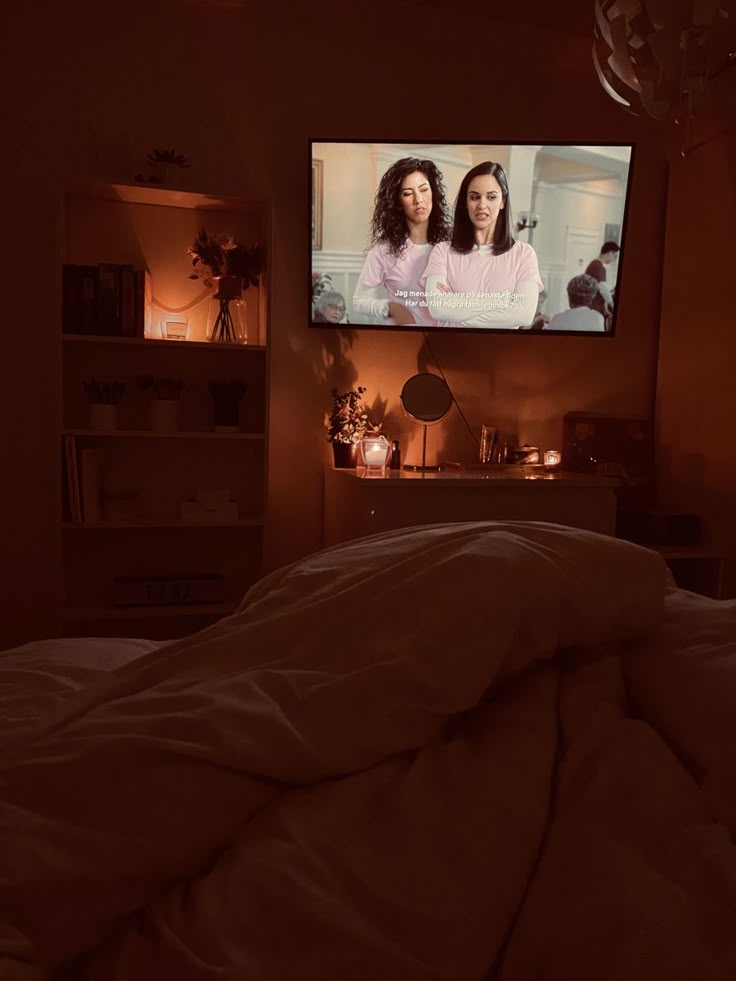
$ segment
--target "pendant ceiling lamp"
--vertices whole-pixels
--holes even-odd
[[[703,105],[710,80],[736,62],[736,3],[732,0],[594,0],[595,18],[593,60],[598,77],[608,95],[630,112],[639,115],[643,112],[656,119],[673,118],[676,122],[693,117]]]

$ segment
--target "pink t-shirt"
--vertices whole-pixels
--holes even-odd
[[[406,247],[398,257],[391,254],[386,243],[378,243],[369,250],[358,282],[367,287],[383,286],[387,290],[389,300],[402,303],[411,311],[418,324],[435,325],[428,311],[423,287],[420,282],[433,249],[432,244],[416,245],[409,240]],[[390,324],[396,323],[391,317],[385,321]]]
[[[543,284],[540,277],[536,252],[530,244],[518,240],[508,251],[499,255],[494,255],[492,246],[476,246],[468,253],[461,253],[452,249],[449,242],[443,242],[434,246],[421,281],[421,287],[426,288],[427,278],[438,275],[455,293],[469,294],[472,299],[468,304],[477,312],[483,308],[482,296],[487,294],[489,306],[507,294],[513,293],[517,285],[522,282],[535,282],[541,291]]]

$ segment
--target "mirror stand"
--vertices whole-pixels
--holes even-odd
[[[438,472],[442,470],[442,465],[426,465],[426,453],[427,431],[428,427],[426,423],[423,426],[422,457],[422,465],[404,465],[403,469],[407,471],[420,472]]]

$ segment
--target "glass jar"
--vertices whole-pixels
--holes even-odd
[[[387,438],[381,434],[371,434],[364,437],[361,441],[360,445],[362,462],[368,472],[385,473],[386,468],[391,450],[391,446]]]

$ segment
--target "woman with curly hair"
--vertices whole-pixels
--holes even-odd
[[[531,244],[515,240],[511,233],[511,209],[507,176],[500,164],[486,160],[472,168],[463,178],[456,201],[451,241],[438,244],[432,251],[421,285],[425,288],[431,316],[443,326],[517,329],[530,326],[536,315],[539,293],[543,289],[536,253]]]
[[[434,324],[427,307],[423,287],[419,284],[433,246],[449,237],[445,194],[442,174],[432,161],[407,156],[393,163],[382,177],[375,199],[372,223],[372,245],[368,252],[353,298],[353,306],[356,312],[383,319],[386,324],[404,326],[430,326]]]

